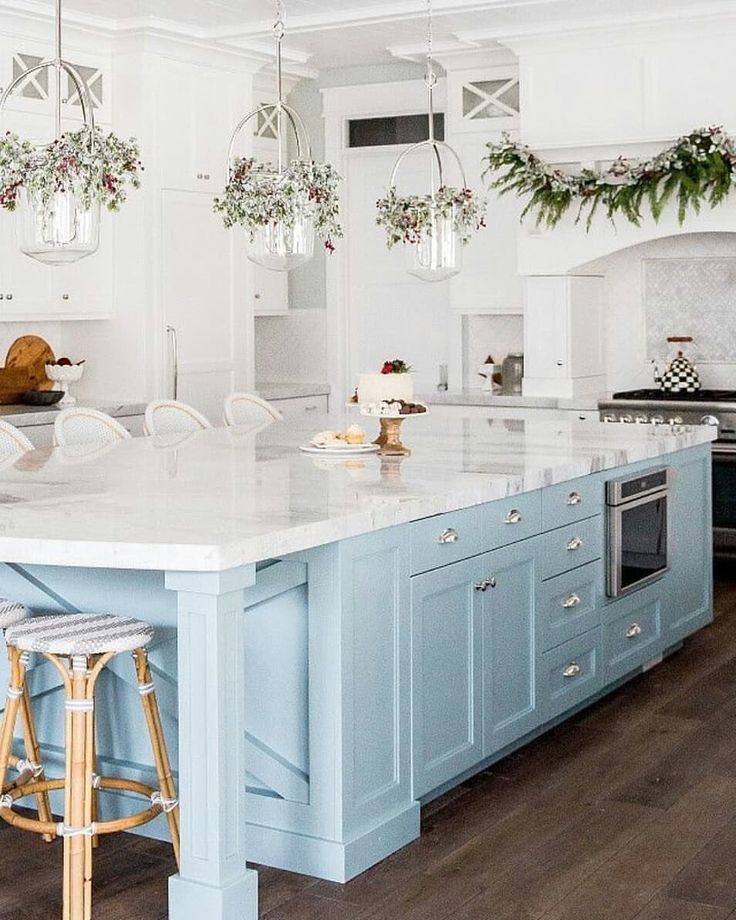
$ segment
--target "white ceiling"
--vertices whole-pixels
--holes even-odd
[[[384,63],[420,50],[425,38],[426,0],[284,0],[288,30],[284,45],[286,55],[316,71],[338,67]],[[435,19],[435,40],[438,48],[457,49],[487,45],[499,36],[550,29],[672,17],[682,13],[705,13],[736,9],[736,0],[433,0]],[[271,28],[275,5],[273,0],[64,0],[64,15],[71,21],[94,23],[119,30],[147,27],[269,53],[271,46]],[[37,12],[52,11],[54,0],[0,0],[0,4]]]

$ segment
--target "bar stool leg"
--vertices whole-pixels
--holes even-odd
[[[10,669],[10,678],[6,703],[0,735],[0,791],[5,786],[8,766],[10,761],[15,727],[25,684],[25,668],[20,651],[11,647],[7,647]]]
[[[66,770],[65,779],[63,920],[91,920],[92,816],[92,737],[94,720],[94,703],[93,699],[94,679],[88,668],[87,656],[74,656],[71,661],[71,676],[65,681],[66,697]]]
[[[164,803],[164,811],[167,818],[177,866],[179,866],[180,854],[180,818],[176,792],[157,701],[146,650],[140,647],[133,652],[140,696],[149,731],[160,788],[161,797]]]
[[[45,777],[34,719],[32,713],[30,697],[27,682],[24,681],[23,695],[20,701],[20,712],[26,755],[27,759],[39,768],[34,776],[35,780],[44,781]],[[52,822],[53,818],[48,793],[37,794],[37,802],[39,819],[45,822]],[[55,838],[50,835],[44,835],[43,839],[47,842],[51,842]]]

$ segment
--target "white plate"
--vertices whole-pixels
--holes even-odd
[[[312,445],[302,445],[299,447],[300,451],[307,453],[336,456],[363,454],[376,452],[380,449],[377,444],[367,443],[369,444],[352,445],[348,444],[344,447],[320,447]]]

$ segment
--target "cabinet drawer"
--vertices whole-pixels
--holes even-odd
[[[561,527],[568,524],[600,513],[604,505],[604,486],[602,481],[596,477],[585,477],[556,485],[542,490],[542,521],[544,530]]]
[[[270,401],[283,415],[285,419],[295,420],[300,419],[307,419],[311,416],[318,416],[328,413],[328,397],[324,395],[310,397],[300,397]]]
[[[661,611],[659,599],[644,591],[630,596],[625,599],[609,605],[604,609],[603,644],[606,683],[610,683],[644,664],[649,658],[654,657],[661,651]],[[612,615],[616,618],[608,620]]]
[[[602,592],[603,575],[600,561],[595,561],[543,582],[538,589],[539,642],[541,650],[546,651],[587,631],[600,623],[599,599]]]
[[[540,705],[546,721],[583,702],[589,697],[593,696],[602,686],[600,645],[601,641],[600,628],[594,629],[544,654],[540,670]]]
[[[601,557],[603,548],[602,517],[600,515],[558,529],[545,534],[542,567],[542,578],[547,579],[586,564]]]
[[[483,551],[483,538],[482,529],[483,509],[479,507],[472,507],[424,519],[411,523],[411,573],[416,574],[476,555]]]
[[[541,530],[541,496],[538,490],[506,499],[495,501],[483,506],[483,539],[484,549],[494,549],[538,534]]]

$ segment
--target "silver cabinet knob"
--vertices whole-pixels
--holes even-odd
[[[479,591],[485,592],[489,588],[496,588],[496,580],[493,576],[489,579],[484,579],[483,581],[474,584],[474,590]]]
[[[438,536],[437,541],[440,544],[452,544],[458,542],[459,538],[458,532],[452,528],[447,528]]]
[[[562,671],[562,676],[566,679],[571,679],[579,676],[582,670],[581,666],[577,662],[573,661],[568,664]]]
[[[262,297],[261,293],[255,293],[254,295],[254,299],[256,300],[260,300]]]
[[[62,296],[62,300],[67,301],[70,299],[70,295],[68,293],[64,293]]]
[[[205,173],[203,177],[205,181],[210,179],[210,175],[209,173]]]
[[[580,537],[575,536],[568,541],[566,547],[568,551],[575,551],[579,549],[583,546],[583,541]]]
[[[196,178],[199,180],[203,179],[203,174],[200,172],[199,174],[198,172]]]
[[[582,498],[580,494],[574,491],[567,496],[566,500],[566,504],[570,506],[576,506],[582,504]]]
[[[522,520],[522,516],[521,512],[516,509],[511,509],[506,515],[504,520],[506,524],[519,524]]]
[[[566,609],[573,608],[577,606],[581,603],[581,598],[577,594],[573,593],[566,598],[562,601],[562,607]]]
[[[304,406],[304,411],[307,412],[314,412],[318,410],[320,406],[314,405]]]
[[[559,367],[563,367],[564,365],[564,361],[560,360],[558,360],[557,359],[556,364]]]
[[[6,296],[6,300],[10,300],[9,301],[13,300],[13,294],[11,293],[7,293]]]
[[[632,623],[626,631],[626,639],[633,639],[641,635],[642,629],[640,625],[636,623]]]

